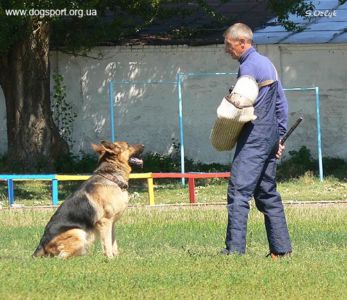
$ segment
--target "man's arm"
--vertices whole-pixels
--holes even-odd
[[[287,131],[288,115],[288,103],[285,95],[283,89],[282,85],[280,80],[278,80],[278,87],[276,103],[276,115],[278,123],[280,138],[281,140],[283,136],[284,136]],[[282,145],[279,141],[279,147],[275,158],[280,159],[283,154],[285,150],[285,146],[284,144]]]
[[[278,81],[278,90],[276,102],[276,115],[278,123],[280,138],[282,138],[287,131],[288,115],[288,105],[286,97],[284,93],[282,85],[280,81]]]

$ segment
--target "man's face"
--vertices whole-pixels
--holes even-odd
[[[235,39],[229,36],[226,36],[224,40],[224,42],[225,52],[231,55],[232,58],[237,60],[241,57],[242,53],[246,50],[246,42],[244,38]]]

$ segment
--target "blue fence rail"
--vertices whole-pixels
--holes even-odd
[[[52,204],[55,206],[59,205],[58,204],[58,184],[57,175],[53,174],[44,174],[32,175],[26,174],[22,175],[18,174],[1,174],[0,177],[0,181],[7,181],[7,190],[9,206],[12,206],[15,202],[14,185],[14,181],[31,181],[35,180],[40,181],[51,181],[52,183],[51,189],[52,193]]]
[[[88,179],[92,176],[91,174],[87,175],[82,175],[78,174],[74,175],[45,174],[22,174],[24,175],[16,174],[0,174],[0,181],[7,182],[8,200],[10,207],[14,205],[15,201],[14,188],[14,181],[51,181],[51,197],[53,206],[58,206],[58,195],[59,181],[84,181]],[[148,187],[149,199],[151,204],[151,197],[154,197],[153,192],[153,180],[152,173],[131,173],[129,179],[147,179]]]

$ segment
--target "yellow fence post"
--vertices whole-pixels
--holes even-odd
[[[154,205],[155,204],[154,197],[154,189],[153,178],[152,173],[132,173],[134,174],[130,174],[130,179],[147,179],[148,186],[148,190],[149,200],[150,205]]]
[[[151,177],[147,179],[148,187],[149,201],[150,205],[155,205],[154,194],[154,190],[153,177]]]

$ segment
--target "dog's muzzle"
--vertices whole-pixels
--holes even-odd
[[[144,149],[144,145],[140,144],[135,145],[135,146],[137,149],[136,153],[131,157],[129,159],[129,164],[134,165],[132,166],[137,166],[142,168],[143,166],[143,160],[139,157],[143,151]]]
[[[136,166],[143,167],[143,160],[139,158],[133,157],[132,156],[129,160],[129,163],[132,165]]]

